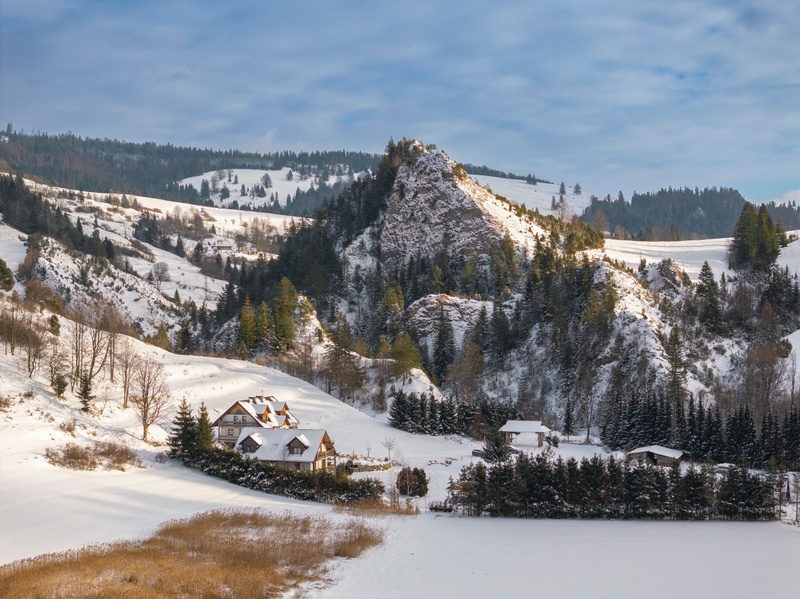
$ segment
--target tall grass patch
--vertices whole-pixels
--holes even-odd
[[[265,598],[282,596],[303,584],[325,577],[325,563],[335,557],[352,558],[383,542],[383,531],[368,525],[362,520],[333,521],[322,517],[227,510],[215,510],[187,519],[165,523],[149,538],[139,542],[121,542],[23,560],[0,567],[0,596],[9,599],[36,597],[64,598],[79,597],[171,598],[180,597],[226,598],[231,597]]]

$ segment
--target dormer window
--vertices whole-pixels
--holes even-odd
[[[297,444],[299,445],[290,446],[290,454],[295,455],[302,455],[303,452],[305,448],[301,445]]]

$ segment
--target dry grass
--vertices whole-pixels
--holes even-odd
[[[323,575],[325,562],[335,557],[351,558],[382,542],[384,532],[368,526],[361,519],[338,524],[320,517],[221,510],[210,512],[185,520],[166,523],[152,537],[140,542],[121,542],[104,546],[90,547],[74,552],[46,555],[0,567],[0,598],[9,599],[37,597],[62,598],[80,597],[166,598],[278,597]]]
[[[390,490],[389,499],[379,498],[370,498],[346,505],[338,505],[334,508],[336,511],[348,513],[358,516],[367,517],[398,515],[411,515],[415,516],[420,513],[419,508],[410,501],[400,501],[398,495]]]
[[[110,442],[98,442],[93,447],[79,445],[74,443],[68,443],[56,449],[46,448],[45,457],[51,464],[76,470],[94,470],[103,464],[107,469],[125,471],[127,466],[142,467],[142,463],[138,455],[129,448],[121,444]]]

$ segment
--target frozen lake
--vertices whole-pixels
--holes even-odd
[[[357,560],[341,563],[335,573],[335,584],[313,596],[324,598],[378,597],[382,599],[416,597],[454,598],[527,597],[551,597],[561,599],[689,598],[794,597],[800,588],[796,570],[800,561],[800,528],[775,523],[519,520],[503,519],[443,517],[428,513],[419,517],[392,521],[386,543]]]

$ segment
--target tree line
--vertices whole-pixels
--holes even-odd
[[[497,517],[552,518],[664,519],[687,520],[727,519],[732,520],[767,520],[775,518],[779,481],[777,476],[751,473],[747,469],[732,466],[726,475],[718,478],[710,467],[690,468],[684,472],[677,464],[669,469],[647,465],[629,464],[611,457],[604,459],[598,456],[576,460],[554,459],[544,452],[536,455],[520,454],[515,459],[502,461],[488,466],[481,462],[463,467],[457,479],[450,481],[447,504],[465,515],[478,516],[484,513]]]
[[[72,189],[144,195],[172,200],[199,203],[203,201],[197,190],[181,188],[176,182],[193,175],[214,170],[239,168],[277,170],[288,166],[296,169],[303,167],[319,172],[341,166],[348,166],[355,172],[374,170],[379,159],[375,154],[342,150],[303,152],[284,151],[259,153],[192,148],[149,142],[139,143],[83,137],[70,133],[54,135],[16,131],[10,126],[5,130],[8,141],[0,146],[0,158],[13,168],[44,179],[55,185]]]
[[[437,400],[430,394],[406,393],[400,389],[391,394],[392,401],[389,413],[389,424],[395,428],[416,434],[443,435],[467,435],[481,440],[488,431],[499,429],[508,420],[518,418],[518,414],[514,408],[502,403],[489,401],[485,398],[474,404],[458,403],[451,399]]]
[[[795,405],[781,416],[770,412],[764,414],[758,427],[748,406],[744,405],[723,414],[718,406],[695,401],[691,396],[685,408],[682,402],[670,403],[663,394],[653,394],[640,399],[636,394],[627,399],[613,399],[605,405],[604,423],[601,429],[601,440],[612,449],[630,449],[641,446],[656,445],[680,448],[696,459],[717,462],[728,462],[762,468],[770,467],[792,470],[800,470],[800,415]]]

